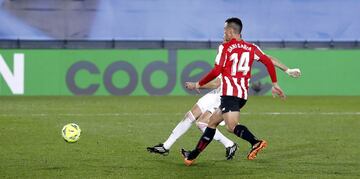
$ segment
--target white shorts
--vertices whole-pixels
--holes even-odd
[[[208,111],[212,113],[218,108],[219,108],[221,102],[220,99],[221,99],[219,94],[209,93],[208,93],[202,97],[198,100],[196,104],[197,104],[203,114],[204,113],[207,111]]]

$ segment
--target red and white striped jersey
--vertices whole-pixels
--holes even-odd
[[[265,65],[273,82],[277,82],[275,68],[271,60],[256,45],[246,42],[242,40],[238,41],[236,39],[232,39],[232,40],[219,46],[218,53],[216,57],[215,63],[215,67],[205,76],[199,81],[199,85],[201,86],[207,83],[212,80],[216,77],[221,74],[222,76],[222,96],[235,96],[240,98],[247,99],[248,95],[248,91],[251,74],[251,67],[255,59],[259,61]]]

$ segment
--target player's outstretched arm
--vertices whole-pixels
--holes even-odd
[[[217,78],[206,84],[200,87],[202,89],[214,89],[218,88],[221,84],[221,80],[218,76]]]
[[[223,52],[224,47],[225,46],[221,45],[219,47],[218,53],[215,60],[215,65],[213,69],[208,73],[200,80],[195,84],[195,88],[200,88],[216,78],[220,75],[223,69],[222,67],[224,66],[226,54],[228,52],[224,51]]]
[[[272,86],[272,91],[273,97],[278,96],[282,99],[286,99],[286,97],[283,91],[280,87],[277,82],[276,71],[275,72],[275,67],[271,59],[260,50],[257,47],[255,50],[255,55],[258,60],[265,65],[266,68],[268,72],[272,82],[273,88]]]
[[[300,77],[301,76],[301,72],[300,69],[296,68],[292,69],[288,68],[285,64],[281,63],[278,59],[272,56],[268,55],[266,55],[270,58],[274,65],[286,73],[290,76],[296,78]]]
[[[216,79],[200,87],[200,89],[215,89],[219,87],[221,83],[221,79],[220,78],[216,78]],[[188,89],[192,90],[197,89],[196,87],[196,83],[194,82],[185,82],[185,87]]]
[[[273,85],[272,89],[272,93],[273,97],[279,96],[281,99],[285,100],[286,98],[285,94],[278,84],[277,81],[276,73],[274,65],[269,58],[265,55],[261,58],[260,57],[260,62],[262,62],[266,67],[272,81],[272,85]]]

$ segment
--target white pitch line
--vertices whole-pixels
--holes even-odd
[[[84,113],[62,113],[58,114],[54,113],[44,113],[14,114],[10,114],[2,113],[4,114],[0,114],[1,117],[7,117],[28,116],[37,117],[58,116],[79,116],[77,117],[85,116],[83,117],[90,116],[114,116],[112,117],[121,116],[159,116],[172,115],[176,116],[180,115],[184,115],[184,113],[98,113],[94,114]],[[242,112],[241,115],[360,115],[360,112],[260,112],[256,113],[252,112]]]
[[[242,113],[240,114],[251,115],[360,115],[360,112],[265,112],[261,113]]]

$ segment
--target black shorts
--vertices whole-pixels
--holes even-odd
[[[239,112],[241,108],[245,105],[247,100],[233,96],[221,96],[221,101],[220,108],[223,114],[228,112],[237,111]]]

